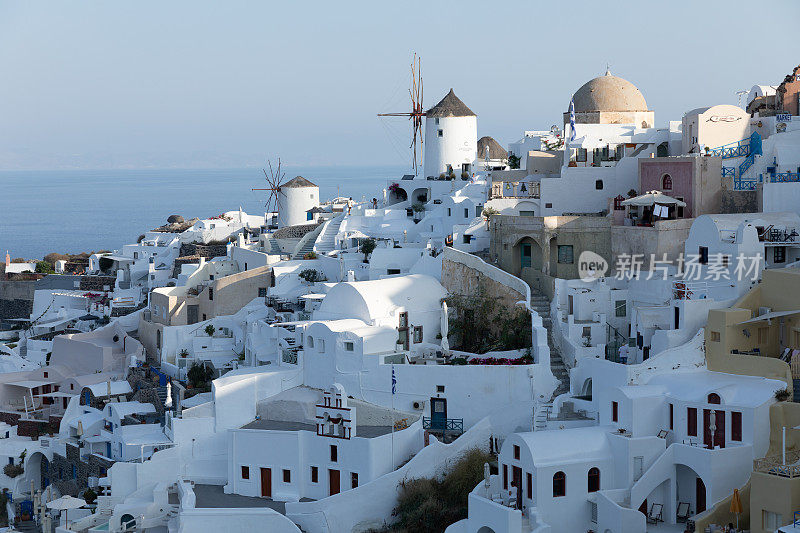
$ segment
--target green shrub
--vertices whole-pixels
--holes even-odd
[[[24,468],[22,464],[6,464],[3,469],[4,474],[10,478],[14,478],[24,473]]]
[[[216,330],[213,324],[208,324],[205,328],[204,330],[206,334],[211,338],[214,334]]]
[[[91,488],[87,488],[87,490],[83,493],[83,497],[87,504],[91,504],[96,500],[98,495]]]
[[[396,522],[382,531],[426,533],[440,533],[450,525],[467,517],[468,495],[483,478],[484,463],[493,462],[494,458],[489,454],[479,449],[470,449],[447,472],[442,479],[420,478],[401,481],[398,502],[392,514],[396,517]]]

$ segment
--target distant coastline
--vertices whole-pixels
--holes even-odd
[[[48,170],[0,170],[4,199],[0,216],[0,252],[8,250],[12,257],[39,259],[50,252],[77,253],[102,249],[119,249],[123,244],[136,242],[138,235],[163,223],[170,214],[205,217],[242,207],[246,212],[259,213],[264,210],[265,193],[250,190],[267,186],[259,167],[227,169]],[[354,166],[302,167],[286,168],[287,177],[302,175],[319,185],[321,199],[333,198],[338,194],[356,199],[377,197],[390,181],[398,179],[408,170],[400,166]]]

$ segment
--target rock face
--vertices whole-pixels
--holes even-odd
[[[168,224],[181,224],[185,222],[184,218],[180,215],[174,214],[170,216],[169,216],[167,220]]]

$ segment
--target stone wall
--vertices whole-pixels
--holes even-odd
[[[295,225],[282,228],[274,232],[273,238],[278,239],[296,239],[301,238],[306,234],[312,231],[318,227],[319,223],[310,223],[312,224]]]
[[[182,256],[175,259],[173,263],[173,272],[172,277],[176,278],[180,275],[182,265],[189,264],[199,264],[200,260],[200,255],[192,255],[190,256]]]
[[[33,300],[11,299],[0,299],[0,319],[21,318],[25,318],[29,317],[33,309]]]
[[[79,290],[94,291],[113,290],[115,285],[116,279],[114,276],[80,276]]]
[[[35,441],[41,435],[50,434],[50,425],[49,421],[19,418],[17,425],[17,432],[18,436],[24,436],[33,438]]]
[[[32,311],[35,288],[35,283],[31,280],[27,281],[11,280],[0,280],[0,319],[9,318],[21,318],[30,316]]]
[[[516,302],[526,300],[528,296],[490,277],[484,273],[469,265],[454,261],[445,257],[442,263],[442,284],[451,295],[474,295],[482,286],[486,292],[486,295],[501,302],[503,306],[510,308],[517,308]]]
[[[93,477],[97,478],[105,477],[108,470],[114,463],[114,461],[96,454],[91,454],[85,459],[81,458],[81,448],[73,443],[66,443],[66,457],[56,453],[53,454],[53,459],[49,464],[48,475],[51,482],[63,495],[69,495],[77,497],[82,497],[84,491],[89,487],[88,478]]]
[[[0,411],[0,421],[4,422],[10,425],[16,425],[21,417],[21,414],[17,413],[10,412],[4,411]]]
[[[227,255],[227,244],[208,244],[182,243],[179,254],[180,257],[193,256],[203,257],[208,259],[216,257],[223,257]]]

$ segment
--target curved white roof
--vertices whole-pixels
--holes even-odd
[[[614,429],[607,426],[592,426],[560,430],[529,432],[516,434],[525,444],[530,452],[535,466],[539,467],[607,459],[611,459],[611,450],[607,435]]]
[[[661,385],[668,390],[667,396],[683,401],[692,402],[705,402],[709,394],[716,393],[720,396],[723,405],[730,405],[740,407],[757,407],[774,399],[774,394],[776,390],[785,388],[786,384],[780,380],[744,375],[737,375],[711,371],[698,371],[676,375],[665,374],[656,376],[649,380],[648,385]]]
[[[398,307],[408,310],[427,310],[438,309],[442,298],[446,297],[446,291],[436,279],[430,276],[419,274],[357,282],[340,282],[331,289],[314,315],[314,320],[324,319],[357,318],[369,324],[375,320],[391,316]]]

